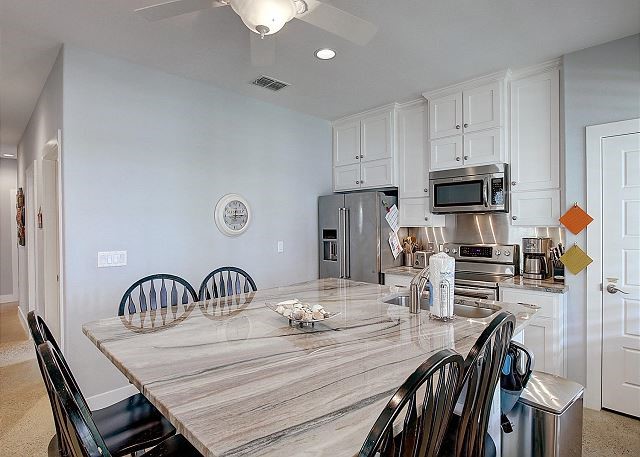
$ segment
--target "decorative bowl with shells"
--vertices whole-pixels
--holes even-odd
[[[315,322],[320,322],[334,317],[342,313],[332,313],[325,310],[323,306],[318,304],[314,305],[305,303],[298,299],[292,299],[279,302],[274,304],[270,303],[265,303],[268,308],[288,319],[290,325],[297,325],[301,326],[308,325],[314,326]]]

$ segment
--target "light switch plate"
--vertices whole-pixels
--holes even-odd
[[[277,243],[277,252],[279,253],[283,253],[284,251],[284,242],[281,240],[280,239]]]
[[[103,252],[98,252],[97,258],[98,258],[97,264],[98,268],[123,266],[127,265],[127,251],[105,251]]]

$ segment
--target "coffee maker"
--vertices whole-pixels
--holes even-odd
[[[523,277],[529,279],[536,279],[541,280],[546,279],[552,276],[552,264],[550,258],[550,250],[552,242],[551,238],[522,238],[523,265]]]

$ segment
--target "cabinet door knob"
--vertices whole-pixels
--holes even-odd
[[[468,127],[468,123],[466,123],[463,125],[465,129],[466,128]]]
[[[455,126],[456,129],[460,129],[461,127],[459,124]]]
[[[511,184],[513,186],[514,186],[518,183],[516,181],[512,181]]]
[[[424,220],[427,221],[429,220],[429,217],[425,216]]]
[[[357,181],[354,183],[358,184],[361,182]]]
[[[424,192],[427,193],[428,193],[428,188],[424,188]]]
[[[360,156],[359,155],[355,155],[355,157],[357,160]]]
[[[366,182],[364,180],[360,180],[360,184],[364,184]]]
[[[462,159],[460,157],[456,157],[456,161],[460,161]]]
[[[512,220],[515,220],[513,221],[517,220],[517,216],[513,215],[515,216],[512,216]]]
[[[468,160],[468,156],[464,156],[464,160]]]
[[[363,158],[364,158],[364,155],[362,154],[358,157]]]

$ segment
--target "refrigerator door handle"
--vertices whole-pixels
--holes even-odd
[[[346,208],[339,208],[339,258],[340,278],[344,279],[349,278],[349,242],[348,238],[349,234],[349,210]]]

